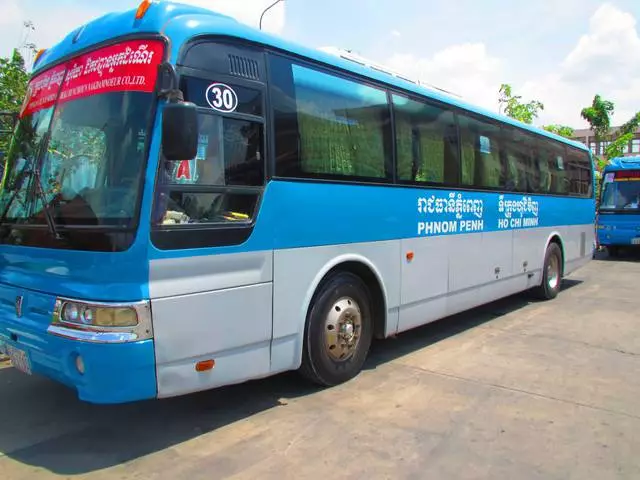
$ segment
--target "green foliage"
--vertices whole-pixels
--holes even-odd
[[[626,135],[630,133],[634,133],[640,125],[640,112],[637,112],[633,117],[620,127],[618,134],[621,135]]]
[[[571,127],[563,125],[552,124],[550,125],[546,125],[542,127],[548,131],[566,138],[572,139],[574,135],[574,131]]]
[[[640,112],[637,113],[615,132],[611,132],[611,116],[614,112],[615,106],[613,102],[604,99],[599,95],[595,95],[592,102],[591,106],[583,108],[580,115],[589,123],[594,133],[597,142],[602,142],[609,139],[611,142],[606,148],[604,152],[604,156],[595,156],[597,172],[602,172],[608,163],[608,159],[622,156],[625,148],[634,137],[635,132],[640,125]]]
[[[8,57],[0,58],[0,111],[17,112],[20,110],[26,91],[29,74],[26,72],[24,59],[17,49],[14,49],[12,56]]]
[[[10,112],[6,112],[0,111],[0,152],[5,152],[8,147],[7,143],[13,131],[15,124],[16,118],[16,114]]]
[[[602,172],[608,163],[608,161],[606,157],[602,156],[594,156],[594,159],[596,164],[596,168],[598,172]]]
[[[606,148],[604,153],[606,158],[613,158],[618,157],[623,155],[624,149],[634,137],[634,133],[630,132],[617,136]]]
[[[0,58],[0,112],[14,114],[19,112],[26,92],[29,74],[26,72],[24,59],[17,49],[15,49],[10,57]],[[0,152],[4,152],[7,150],[9,141],[11,136],[9,132],[12,128],[12,117],[8,115],[3,115],[0,129],[3,133],[0,136]]]
[[[598,142],[603,141],[606,139],[610,132],[610,117],[614,112],[614,106],[613,102],[604,99],[599,95],[595,95],[591,106],[583,108],[580,115],[589,123],[593,131]]]
[[[518,95],[513,95],[512,88],[509,84],[502,84],[499,91],[499,104],[504,106],[504,113],[508,116],[524,123],[531,124],[538,115],[541,110],[544,110],[544,105],[540,102],[536,100],[533,100],[528,103],[522,103],[521,101],[522,97]]]
[[[611,144],[606,148],[605,154],[607,158],[614,158],[622,155],[625,148],[634,137],[636,131],[640,125],[640,112],[637,112],[631,119],[621,126]]]

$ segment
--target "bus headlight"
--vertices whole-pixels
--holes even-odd
[[[55,304],[52,321],[48,331],[53,334],[84,341],[111,343],[117,343],[134,341],[152,338],[153,334],[149,302],[118,303],[88,302],[57,298]]]
[[[66,302],[62,304],[60,316],[60,320],[67,323],[72,323],[81,325],[107,327],[127,327],[136,326],[138,323],[137,313],[133,308],[127,307],[110,307],[87,305],[74,302]]]

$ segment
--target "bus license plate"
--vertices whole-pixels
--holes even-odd
[[[15,348],[7,344],[5,348],[6,353],[9,358],[11,365],[18,370],[22,372],[30,375],[32,373],[30,361],[25,351]]]
[[[631,244],[634,245],[640,245],[640,237],[638,238],[634,238],[631,240]]]

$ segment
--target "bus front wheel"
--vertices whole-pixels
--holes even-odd
[[[535,296],[544,300],[550,300],[555,298],[558,294],[561,288],[561,284],[563,275],[563,258],[561,249],[557,243],[553,242],[548,245],[545,257],[542,273],[542,281],[540,285],[534,289]]]
[[[310,307],[305,327],[304,346],[300,373],[312,382],[325,386],[333,386],[347,381],[356,376],[361,370],[371,345],[373,329],[372,316],[372,304],[369,290],[361,278],[349,272],[341,271],[332,275],[324,282],[315,296]]]

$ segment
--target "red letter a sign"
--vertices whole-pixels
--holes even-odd
[[[176,175],[176,179],[180,179],[183,178],[187,180],[191,180],[190,161],[188,160],[184,160],[182,161],[181,161],[178,167]]]

